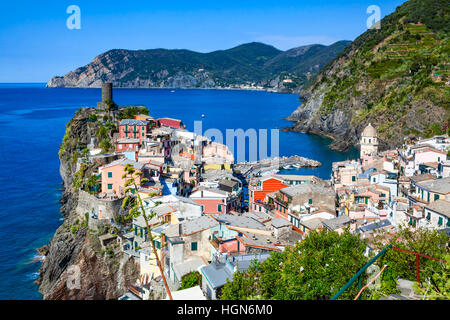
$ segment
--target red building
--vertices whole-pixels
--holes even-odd
[[[139,142],[142,143],[142,141],[146,139],[148,130],[148,123],[147,121],[131,119],[125,119],[120,122],[120,124],[119,131],[121,140],[122,139],[139,139]]]
[[[253,210],[254,208],[251,206],[255,203],[263,203],[266,196],[269,193],[275,192],[283,188],[289,187],[285,184],[284,184],[282,179],[277,177],[270,176],[266,177],[259,178],[250,182],[248,187],[249,191],[249,209]]]
[[[169,118],[159,118],[161,119],[157,119],[156,122],[158,127],[168,127],[176,129],[184,129],[185,127],[181,120]]]

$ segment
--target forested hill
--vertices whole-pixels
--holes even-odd
[[[281,91],[291,91],[299,88],[312,76],[318,73],[320,69],[333,59],[348,45],[351,41],[340,41],[329,46],[321,45],[310,45],[282,51],[272,46],[256,42],[245,44],[226,50],[202,53],[186,50],[153,49],[147,50],[132,50],[114,49],[99,55],[92,62],[69,73],[62,77],[54,77],[48,82],[47,87],[99,87],[101,82],[110,81],[117,87],[158,88],[225,88],[235,86],[246,86],[259,87]]]
[[[384,148],[400,145],[406,135],[429,136],[448,132],[450,116],[449,57],[450,50],[449,41],[450,20],[449,13],[450,2],[446,0],[410,0],[398,7],[395,12],[382,19],[381,28],[368,30],[359,37],[320,72],[310,87],[303,92],[308,101],[293,112],[289,119],[295,121],[292,130],[308,132],[334,137],[335,141],[332,145],[337,149],[345,149],[349,146],[358,144],[361,131],[369,122],[377,128]]]

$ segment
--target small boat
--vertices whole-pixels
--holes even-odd
[[[203,114],[200,116],[203,118],[206,116]]]
[[[174,90],[169,91],[172,93],[173,93],[176,91]]]

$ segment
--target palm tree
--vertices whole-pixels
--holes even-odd
[[[173,300],[172,296],[165,277],[161,262],[157,253],[150,227],[148,221],[152,219],[156,214],[156,213],[152,211],[149,216],[146,215],[142,200],[137,190],[138,190],[137,184],[135,178],[140,177],[140,183],[144,183],[150,181],[145,178],[141,178],[143,174],[141,171],[137,171],[131,164],[126,164],[124,171],[125,172],[122,176],[122,179],[126,180],[124,193],[129,194],[132,190],[131,185],[136,191],[136,196],[138,201],[135,201],[134,204],[130,210],[130,216],[134,218],[138,217],[142,214],[146,223],[146,227],[152,249],[154,255],[164,283],[165,288],[170,300]],[[131,199],[128,195],[123,201],[122,208],[127,207],[130,203]]]

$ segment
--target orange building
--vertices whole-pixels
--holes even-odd
[[[257,203],[263,203],[266,196],[269,193],[275,192],[281,189],[288,187],[288,185],[284,184],[282,179],[277,177],[269,176],[268,177],[264,177],[256,179],[250,182],[249,187],[249,209],[252,209],[252,204]]]

